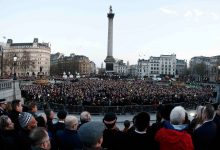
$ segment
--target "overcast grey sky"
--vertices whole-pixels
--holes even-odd
[[[32,42],[34,38],[39,38],[40,42],[51,42],[52,53],[59,52],[69,55],[71,53],[87,56],[100,67],[107,54],[107,30],[108,24],[107,13],[111,4],[115,13],[114,24],[114,28],[113,55],[115,58],[122,59],[126,62],[128,61],[132,64],[136,64],[139,58],[147,59],[151,56],[160,56],[160,54],[164,54],[168,55],[174,53],[176,54],[178,59],[189,59],[194,56],[211,56],[219,54],[220,44],[220,0],[61,0],[0,0],[0,42],[4,41],[3,36],[13,39],[14,43],[27,42]]]

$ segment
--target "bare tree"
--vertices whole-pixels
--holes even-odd
[[[29,69],[31,73],[32,71],[33,73],[33,68],[35,68],[35,64],[34,60],[31,59],[31,53],[28,51],[23,51],[22,54],[22,58],[20,58],[20,67],[23,71],[21,72],[25,73],[25,77],[27,74],[27,69]]]
[[[3,62],[3,74],[7,76],[8,75],[12,75],[13,71],[12,70],[14,66],[13,57],[15,54],[16,53],[10,52],[5,54],[4,53]]]
[[[195,64],[194,69],[193,68],[195,75],[196,73],[199,77],[199,78],[203,80],[204,77],[207,73],[207,68],[205,63],[203,62],[201,63]]]

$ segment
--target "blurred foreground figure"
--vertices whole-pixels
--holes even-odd
[[[204,108],[202,112],[202,116],[203,124],[194,131],[193,135],[195,150],[212,150],[217,149],[215,148],[219,146],[219,144],[217,144],[217,135],[218,131],[216,123],[213,120],[215,113],[214,107],[210,104],[207,104]]]
[[[102,145],[101,147],[103,140],[103,132],[105,128],[104,124],[100,122],[95,122],[91,121],[91,122],[84,123],[79,129],[79,137],[83,145],[83,150],[102,150]]]
[[[44,127],[38,127],[34,129],[33,129],[30,134],[31,145],[31,149],[34,150],[50,150],[51,148],[50,139],[46,130]]]

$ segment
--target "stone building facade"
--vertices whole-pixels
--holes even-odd
[[[40,70],[42,70],[43,74],[49,76],[50,74],[50,57],[51,49],[49,43],[40,43],[38,42],[38,38],[34,38],[34,39],[33,43],[13,43],[12,39],[8,39],[6,44],[3,49],[3,57],[0,58],[3,58],[3,64],[1,70],[3,71],[3,75],[5,76],[13,74],[14,74],[14,71],[18,77],[31,76],[39,74]],[[17,62],[13,62],[13,58],[16,54],[17,58]]]
[[[218,56],[207,57],[203,56],[196,56],[192,58],[191,59],[189,63],[190,67],[190,70],[193,77],[196,81],[203,81],[216,82],[220,82],[220,55],[216,55]]]
[[[142,78],[146,76],[149,77],[157,76],[172,75],[176,75],[176,68],[177,70],[176,61],[176,55],[174,54],[170,54],[172,55],[160,55],[160,57],[155,57],[151,56],[148,60],[143,59],[139,59],[138,61],[137,70],[138,71],[137,74],[139,78]]]
[[[61,75],[63,72],[68,73],[75,75],[77,73],[79,73],[81,75],[89,75],[92,73],[93,75],[96,71],[96,66],[94,62],[90,61],[88,57],[81,55],[70,54],[70,56],[65,56],[59,53],[55,53],[57,54],[51,54],[51,74],[54,75]]]
[[[114,72],[120,75],[127,75],[128,67],[128,65],[127,64],[122,61],[124,60],[116,60],[116,62],[114,64]]]

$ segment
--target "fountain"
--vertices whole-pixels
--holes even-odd
[[[49,83],[49,81],[42,71],[42,67],[43,69],[42,65],[40,68],[40,72],[38,73],[37,78],[34,82],[34,84],[40,84],[44,85]]]

